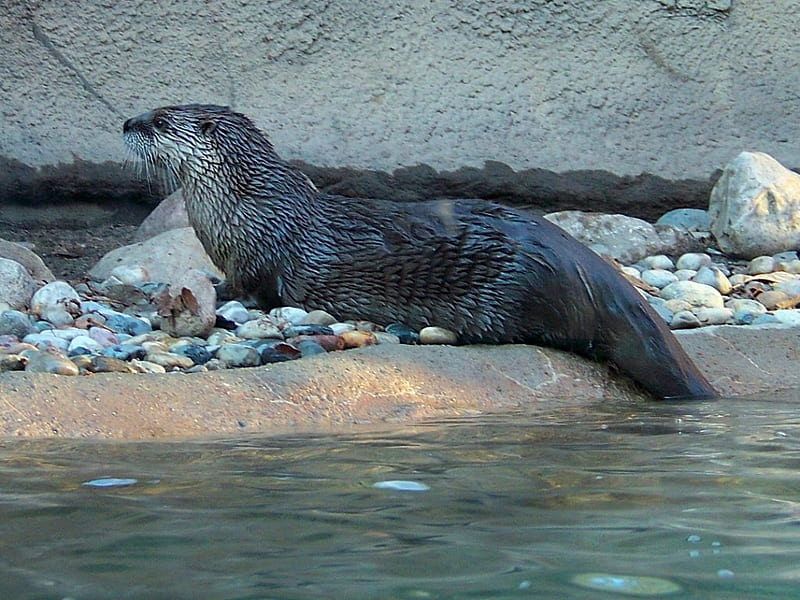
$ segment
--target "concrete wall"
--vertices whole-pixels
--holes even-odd
[[[516,169],[538,167],[559,171],[594,168],[627,175],[647,171],[671,178],[706,177],[743,149],[762,149],[790,166],[800,165],[800,41],[796,3],[792,0],[534,0],[488,2],[464,0],[378,0],[234,2],[47,1],[6,2],[0,18],[2,117],[0,155],[37,166],[81,159],[93,162],[124,159],[120,135],[122,119],[159,105],[195,101],[233,104],[267,130],[282,156],[325,166],[351,166],[390,170],[398,166],[427,163],[440,170],[482,164],[486,158],[504,162]]]

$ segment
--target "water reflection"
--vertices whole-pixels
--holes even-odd
[[[793,598],[800,574],[800,503],[797,483],[800,437],[794,394],[780,398],[676,404],[600,404],[579,410],[554,409],[546,421],[523,413],[448,421],[400,430],[364,431],[343,434],[178,443],[115,444],[62,441],[7,441],[0,449],[0,598],[176,598],[228,599],[307,598],[564,598],[617,597],[632,590],[588,591],[581,582],[636,586],[648,576],[669,582],[669,598]],[[431,487],[423,493],[374,488],[376,481],[409,480]],[[93,488],[81,484],[101,478],[134,478],[135,485]],[[640,586],[635,594],[657,594]]]

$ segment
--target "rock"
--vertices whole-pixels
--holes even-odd
[[[94,373],[104,373],[108,372],[125,373],[134,373],[138,371],[130,364],[122,360],[101,355],[91,357],[89,364],[85,367],[87,371]]]
[[[654,227],[645,221],[628,216],[596,213],[586,213],[579,211],[563,211],[544,215],[547,219],[565,230],[585,244],[591,246],[601,244],[610,256],[625,264],[632,264],[646,256],[660,253],[667,250]]]
[[[300,325],[316,325],[329,326],[337,322],[336,318],[325,311],[321,310],[313,310],[300,320]]]
[[[180,369],[187,369],[193,366],[194,362],[191,358],[170,352],[153,351],[147,353],[146,358],[147,361],[161,366],[167,370]]]
[[[116,333],[125,333],[134,336],[136,336],[148,333],[153,329],[150,323],[143,319],[119,313],[110,313],[106,318],[105,326]]]
[[[262,318],[246,322],[239,326],[236,330],[236,335],[243,339],[283,339],[284,334],[271,317],[264,317]]]
[[[729,294],[732,288],[732,284],[719,268],[714,267],[702,266],[696,273],[692,280],[697,283],[709,286],[714,288],[722,294]]]
[[[415,344],[419,343],[419,334],[417,332],[406,325],[401,323],[393,323],[385,326],[385,331],[398,337],[401,344]]]
[[[253,367],[261,364],[261,357],[255,348],[242,344],[223,344],[217,352],[217,358],[230,368]]]
[[[697,318],[700,324],[705,326],[712,325],[721,325],[733,321],[734,314],[732,309],[728,308],[712,308],[700,307],[693,311]]]
[[[675,299],[684,300],[694,307],[722,308],[724,304],[723,298],[719,291],[712,287],[691,281],[677,281],[661,289],[661,297],[668,300]]]
[[[374,332],[357,330],[343,332],[339,337],[343,340],[345,349],[349,349],[378,344]]]
[[[675,267],[673,261],[667,256],[662,254],[660,255],[646,256],[641,262],[645,264],[648,269],[655,269],[672,271]]]
[[[734,311],[734,319],[737,324],[747,324],[752,323],[755,318],[762,314],[766,313],[766,309],[762,304],[755,300],[747,299],[732,299],[727,302],[726,306]]]
[[[386,332],[374,332],[375,337],[378,344],[400,344],[400,338],[396,335]]]
[[[91,354],[98,353],[103,350],[103,345],[86,335],[82,335],[74,338],[70,341],[67,351],[68,355]]]
[[[156,374],[163,374],[167,372],[164,366],[148,361],[135,359],[130,361],[130,365],[139,373]]]
[[[750,261],[747,267],[747,274],[753,275],[758,274],[773,273],[776,269],[776,263],[772,256],[759,256],[750,260]]]
[[[712,231],[722,251],[729,255],[750,258],[761,255],[769,255],[800,246],[800,176],[784,167],[768,154],[757,152],[742,152],[724,168],[722,175],[712,190],[709,205],[709,217]]]
[[[786,303],[789,299],[789,295],[784,292],[777,290],[769,290],[762,293],[757,296],[757,301],[764,305],[769,310],[777,309],[781,303]]]
[[[680,256],[677,261],[676,266],[677,270],[692,270],[697,271],[703,266],[710,266],[712,263],[711,257],[705,253],[685,253]]]
[[[53,281],[38,289],[33,295],[31,299],[31,310],[32,314],[41,315],[49,310],[53,314],[59,311],[65,311],[71,315],[76,316],[81,314],[81,302],[80,297],[76,291],[67,283],[63,281]],[[68,322],[72,323],[72,317]]]
[[[795,278],[789,279],[780,282],[775,285],[774,289],[785,293],[790,296],[795,296],[800,294],[800,278]]]
[[[33,321],[26,313],[15,310],[10,310],[0,313],[0,335],[12,335],[19,339],[23,338],[27,335],[36,331]]]
[[[697,271],[689,269],[679,269],[674,272],[674,274],[677,280],[690,280],[696,275]]]
[[[212,283],[205,274],[195,269],[189,269],[172,283],[156,297],[157,311],[161,319],[161,329],[174,337],[191,336],[199,336],[204,337],[208,335],[216,323],[216,291]]]
[[[699,209],[679,208],[670,211],[661,216],[656,222],[656,225],[668,225],[686,231],[710,231],[710,225],[708,211]]]
[[[298,336],[287,340],[288,343],[300,348],[300,346],[304,341],[309,340],[316,343],[322,347],[327,351],[336,351],[344,349],[344,341],[339,335],[314,335],[312,336]]]
[[[234,323],[241,324],[251,320],[248,309],[239,301],[233,300],[226,302],[215,311],[217,315],[225,319]]]
[[[203,249],[192,228],[188,227],[168,231],[141,242],[115,249],[107,254],[90,269],[89,276],[98,281],[104,281],[109,277],[113,269],[121,265],[139,266],[146,269],[153,281],[171,284],[179,282],[184,276],[188,269],[196,269],[211,276],[223,279],[224,275],[215,267]]]
[[[123,284],[132,285],[140,284],[151,280],[147,269],[139,265],[119,265],[113,269],[107,281],[111,280],[112,278]]]
[[[189,357],[195,365],[201,365],[207,363],[212,358],[212,354],[205,347],[194,344],[190,344],[180,345],[176,344],[172,349],[173,353]]]
[[[695,328],[701,326],[701,323],[697,316],[691,311],[681,311],[674,314],[670,324],[670,328],[675,329],[682,329]]]
[[[125,361],[129,361],[135,359],[142,359],[146,356],[147,352],[144,347],[138,345],[126,344],[116,344],[111,346],[105,347],[100,351],[100,354]]]
[[[29,351],[25,355],[28,361],[25,367],[26,372],[48,373],[61,375],[76,376],[79,374],[79,369],[76,364],[63,355],[54,348],[50,348],[40,351]]]
[[[135,234],[134,238],[136,242],[141,242],[171,230],[190,227],[187,213],[181,189],[180,188],[162,200],[156,208],[142,221]]]
[[[303,335],[339,335],[330,327],[321,325],[307,324],[301,324],[299,325],[290,325],[282,330],[282,335],[287,338]],[[355,330],[352,326],[348,331]]]
[[[20,264],[28,273],[35,282],[50,282],[55,280],[54,275],[37,254],[20,244],[2,239],[0,239],[0,258],[11,260]]]
[[[24,310],[30,303],[32,296],[36,290],[36,283],[26,269],[18,262],[3,258],[0,258],[0,301],[6,304],[13,309],[20,310]]]
[[[774,310],[773,315],[777,321],[785,325],[796,327],[800,327],[800,310],[796,309],[783,309],[781,310]]]
[[[796,274],[800,274],[800,259],[794,259],[786,261],[782,261],[777,264],[777,270],[790,273]]]
[[[4,354],[0,356],[0,372],[17,371],[24,370],[28,360],[27,358],[17,354]]]
[[[458,341],[457,335],[453,332],[444,328],[432,326],[420,329],[419,336],[419,342],[422,344],[440,344],[455,345]]]
[[[341,322],[337,322],[330,325],[329,326],[334,335],[340,335],[345,332],[357,329],[353,323]]]
[[[677,277],[671,272],[667,270],[659,268],[660,269],[647,269],[641,273],[641,280],[651,286],[660,289],[671,283],[677,281]]]
[[[269,313],[269,317],[275,322],[278,323],[287,322],[293,325],[299,325],[307,317],[308,312],[300,308],[294,307],[281,307],[272,309]]]

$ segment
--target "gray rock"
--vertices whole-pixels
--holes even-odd
[[[775,310],[773,314],[776,320],[781,323],[787,325],[794,327],[800,327],[800,310],[796,309],[783,309],[779,310]]]
[[[301,319],[300,324],[318,325],[327,326],[337,322],[336,318],[325,311],[319,309],[310,311],[306,316]]]
[[[696,275],[697,271],[690,269],[679,269],[674,272],[677,280],[683,280],[681,281],[690,280]]]
[[[455,333],[447,329],[439,327],[432,326],[421,329],[419,333],[420,343],[423,344],[444,344],[453,345],[458,342],[458,338]]]
[[[9,310],[0,313],[0,335],[12,335],[21,340],[27,335],[36,331],[33,320],[26,313],[15,310]]]
[[[648,256],[641,261],[649,268],[656,270],[658,269],[672,271],[675,267],[671,258],[663,254],[658,255]]]
[[[661,296],[668,300],[675,299],[684,300],[694,307],[722,308],[724,305],[724,299],[718,290],[710,286],[690,281],[677,281],[661,289]]]
[[[216,314],[232,322],[241,324],[251,320],[248,309],[239,301],[232,300],[225,303],[216,310]]]
[[[709,217],[712,230],[722,251],[728,254],[749,258],[761,255],[769,255],[800,246],[800,179],[799,175],[784,167],[768,154],[757,152],[743,152],[725,167],[722,175],[712,190],[709,205]]]
[[[800,295],[800,276],[799,278],[790,279],[777,283],[774,287],[775,291],[780,291],[792,296]]]
[[[240,344],[223,344],[217,352],[217,358],[224,363],[226,367],[232,368],[251,367],[257,366],[261,364],[261,359],[257,350],[251,346]]]
[[[725,305],[734,311],[734,319],[737,324],[747,324],[752,323],[755,318],[765,313],[767,309],[758,301],[749,299],[731,299]]]
[[[81,335],[72,339],[69,344],[67,351],[68,355],[85,354],[92,354],[101,352],[103,349],[103,345],[97,341],[86,335]]]
[[[686,231],[710,231],[710,224],[707,210],[684,208],[672,210],[664,214],[657,220],[656,225],[668,225]]]
[[[139,284],[150,280],[150,275],[146,268],[139,265],[129,265],[120,265],[114,268],[106,282],[114,279],[120,283],[124,284],[133,285]]]
[[[24,310],[30,304],[31,298],[36,289],[36,283],[26,269],[18,262],[0,257],[0,301],[6,304],[13,309]]]
[[[308,312],[300,308],[294,307],[279,307],[272,309],[269,313],[269,317],[277,323],[286,322],[296,325],[300,324],[307,317]]]
[[[283,339],[283,334],[281,330],[269,316],[263,318],[249,321],[239,326],[236,330],[236,335],[243,339]]]
[[[791,259],[793,260],[781,261],[777,263],[777,269],[781,271],[796,274],[800,274],[800,259]]]
[[[54,374],[72,376],[77,376],[79,372],[78,366],[54,348],[49,348],[39,351],[26,351],[24,355],[28,360],[24,370],[27,372],[33,372]]]
[[[588,246],[600,244],[605,248],[608,255],[625,264],[632,264],[649,255],[658,254],[667,250],[653,226],[645,221],[622,215],[614,215],[576,211],[563,211],[544,215],[547,219],[564,229]]]
[[[63,281],[54,281],[45,285],[35,292],[31,299],[31,312],[38,315],[42,315],[49,310],[56,309],[66,311],[71,314],[80,315],[82,307],[80,297],[76,291],[67,283]]]
[[[722,325],[733,321],[734,313],[732,309],[728,308],[712,308],[700,307],[693,311],[700,323],[705,326],[708,325]]]

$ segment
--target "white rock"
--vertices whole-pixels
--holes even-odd
[[[249,321],[239,326],[236,330],[236,335],[243,339],[262,339],[266,338],[283,339],[281,329],[268,317]]]
[[[142,221],[135,234],[135,241],[140,242],[149,239],[167,231],[190,226],[181,189],[178,189],[160,202],[158,206]]]
[[[734,313],[732,309],[728,308],[712,308],[700,307],[693,311],[701,325],[721,325],[732,321]]]
[[[0,258],[11,260],[23,266],[35,282],[49,282],[55,279],[52,273],[39,256],[29,249],[18,243],[0,239]]]
[[[308,312],[300,308],[294,307],[280,307],[272,309],[269,313],[269,317],[273,319],[276,322],[288,322],[295,326],[299,324],[307,317]]]
[[[790,279],[777,283],[774,287],[775,290],[783,292],[790,296],[800,295],[800,277],[796,278]]]
[[[547,219],[565,230],[588,246],[601,245],[610,256],[625,264],[632,264],[646,256],[660,253],[667,250],[654,227],[645,221],[628,216],[596,213],[586,213],[579,211],[561,211],[544,215]]]
[[[621,271],[630,277],[637,279],[642,279],[641,274],[642,274],[640,270],[632,266],[622,266]]]
[[[690,280],[696,275],[697,271],[690,269],[677,269],[674,273],[678,280]]]
[[[800,176],[784,167],[768,154],[757,152],[743,152],[726,166],[721,177],[712,190],[709,205],[709,217],[712,231],[722,251],[735,256],[751,257],[777,253],[800,245]]]
[[[239,301],[232,300],[225,303],[216,310],[216,314],[230,321],[241,324],[251,320],[248,309]]]
[[[99,353],[103,348],[102,344],[101,344],[87,335],[80,335],[72,339],[68,347],[68,353],[73,354],[81,350],[88,351],[84,353]]]
[[[773,313],[774,316],[780,323],[796,327],[800,326],[800,310],[796,309],[782,309],[780,310],[775,310]]]
[[[119,265],[112,270],[109,279],[113,277],[121,283],[126,284],[133,285],[144,282],[149,281],[150,279],[149,273],[145,267],[138,265]]]
[[[35,314],[40,315],[48,309],[55,308],[60,308],[69,312],[74,312],[79,313],[81,309],[80,295],[67,283],[63,281],[55,281],[45,285],[35,292],[31,300],[31,311]]]
[[[642,262],[650,269],[656,270],[658,269],[671,271],[674,270],[675,266],[672,260],[667,256],[662,254],[660,255],[656,255],[645,257]]]
[[[694,307],[704,306],[711,308],[721,308],[725,305],[723,298],[719,291],[712,287],[691,281],[677,281],[661,289],[661,296],[667,300],[676,299],[684,300]]]

